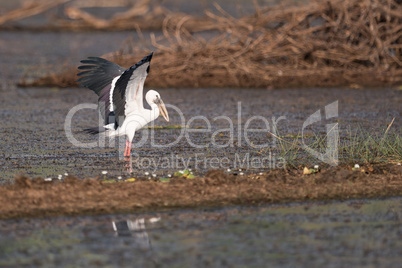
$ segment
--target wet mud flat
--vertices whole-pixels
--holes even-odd
[[[284,167],[279,155],[272,153],[270,162],[255,168],[240,163],[248,156],[262,158],[270,157],[270,153],[252,146],[268,143],[275,150],[274,140],[266,132],[250,131],[245,134],[245,125],[249,122],[248,129],[265,129],[264,120],[249,120],[255,116],[266,119],[268,130],[273,131],[274,122],[281,136],[301,135],[304,121],[318,110],[324,111],[325,106],[337,101],[339,117],[329,120],[323,120],[304,129],[305,136],[325,135],[326,124],[338,122],[340,136],[346,136],[349,130],[360,129],[368,133],[383,133],[388,124],[395,118],[392,128],[400,134],[401,122],[401,91],[394,89],[312,89],[266,90],[254,89],[158,89],[168,107],[171,120],[168,124],[159,118],[154,123],[154,129],[143,129],[137,133],[132,150],[133,160],[134,178],[143,177],[146,172],[162,178],[179,170],[191,168],[196,175],[204,174],[211,169],[242,169],[247,174]],[[131,178],[125,173],[123,161],[119,159],[119,140],[107,141],[100,147],[98,136],[87,135],[82,129],[99,125],[99,116],[94,106],[96,95],[84,88],[61,89],[53,88],[17,88],[12,90],[0,90],[2,105],[0,109],[1,125],[0,177],[3,181],[12,179],[17,174],[55,178],[66,173],[82,178],[103,176],[101,171],[108,171],[106,177],[114,179],[120,176]],[[80,109],[70,119],[71,124],[70,133],[80,143],[96,143],[92,148],[78,147],[68,139],[65,125],[67,116],[70,110],[80,105],[89,103],[93,109]],[[231,127],[233,123],[233,138],[230,132],[224,130]],[[223,163],[216,162],[216,158],[228,160]],[[164,166],[160,159],[168,159],[168,163]],[[188,128],[177,128],[168,126],[180,126]]]
[[[162,211],[131,214],[76,217],[58,217],[38,219],[0,220],[0,267],[27,266],[34,267],[75,266],[97,267],[102,266],[139,267],[203,267],[207,266],[234,267],[315,267],[319,266],[342,267],[360,267],[365,266],[388,267],[398,267],[401,262],[400,243],[402,202],[400,198],[352,200],[343,202],[295,203],[254,207],[232,207],[209,209]]]

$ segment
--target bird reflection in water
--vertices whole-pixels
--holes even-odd
[[[145,222],[145,218],[139,218],[131,221],[130,219],[119,221],[112,221],[112,225],[116,236],[123,237],[133,237],[136,244],[142,249],[153,249],[146,229]],[[152,223],[158,222],[161,218],[150,218],[148,221]]]

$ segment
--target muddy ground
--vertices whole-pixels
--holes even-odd
[[[375,89],[323,89],[261,90],[255,89],[233,90],[217,89],[213,90],[197,89],[164,89],[159,91],[165,102],[177,106],[183,112],[184,122],[176,111],[168,108],[171,120],[169,124],[158,118],[154,124],[161,126],[187,125],[193,116],[204,115],[211,123],[211,131],[204,133],[189,132],[188,129],[157,129],[153,130],[154,142],[149,135],[143,144],[132,149],[133,159],[134,177],[144,177],[145,171],[163,178],[181,169],[191,168],[196,175],[202,175],[210,169],[244,169],[247,174],[283,167],[284,161],[274,150],[270,160],[259,166],[253,167],[249,160],[243,163],[244,157],[263,159],[269,156],[269,152],[249,146],[244,135],[244,124],[253,116],[262,116],[268,120],[269,128],[273,126],[272,122],[283,116],[277,125],[281,135],[290,137],[300,135],[304,121],[312,114],[326,105],[338,100],[340,135],[348,136],[348,129],[356,130],[360,128],[367,133],[382,133],[395,116],[392,130],[399,132],[401,124],[401,91],[390,89],[379,90]],[[4,180],[13,179],[14,175],[22,173],[32,177],[38,176],[55,178],[66,173],[82,178],[102,176],[102,171],[108,171],[107,178],[131,178],[125,173],[123,161],[119,159],[119,144],[117,139],[114,145],[106,142],[104,147],[83,148],[75,146],[67,139],[64,124],[69,110],[79,104],[96,102],[96,96],[87,89],[35,89],[2,90],[1,94],[3,102],[0,112],[2,119],[0,178]],[[86,109],[77,112],[73,117],[71,130],[74,137],[82,143],[98,142],[97,137],[84,133],[82,129],[98,125],[97,110]],[[213,120],[218,116],[226,116],[232,120],[236,137],[233,141],[233,147],[219,148],[211,144],[213,132],[230,127],[227,120]],[[247,138],[256,145],[269,141],[272,148],[279,147],[266,133],[250,132]],[[330,120],[317,123],[305,130],[308,135],[320,135],[324,133],[326,124],[335,122]],[[224,145],[230,142],[230,133],[224,132],[220,135],[216,135],[216,143]],[[191,129],[206,130],[208,124],[203,120],[194,120],[190,125]],[[237,139],[239,122],[237,113],[239,100],[241,104],[241,142]],[[153,148],[152,144],[161,145],[176,141],[178,139],[178,143],[167,148]],[[147,135],[148,130],[142,130],[136,138],[137,142]],[[260,122],[256,120],[249,127],[261,128]],[[228,161],[216,163],[210,160],[217,157]],[[203,147],[195,148],[188,141]],[[317,160],[314,164],[325,165]],[[166,158],[168,162],[157,162]],[[305,156],[309,156],[306,152],[302,151]],[[363,164],[357,159],[357,164]]]
[[[42,179],[31,180],[26,177],[17,177],[14,184],[0,186],[0,218],[45,217],[50,216],[122,213],[171,208],[179,208],[250,204],[277,203],[312,200],[321,200],[399,196],[402,191],[402,167],[394,164],[384,165],[353,170],[342,167],[330,168],[314,174],[303,175],[295,171],[276,170],[257,175],[243,176],[226,174],[220,171],[211,171],[201,178],[172,178],[169,183],[145,179],[133,182],[123,182],[101,181],[93,179],[80,180],[72,176],[68,176],[62,181],[57,180],[46,182]]]

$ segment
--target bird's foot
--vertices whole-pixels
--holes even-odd
[[[126,172],[130,174],[131,173],[133,172],[132,165],[132,161],[130,156],[125,156],[124,161],[125,159],[125,164]]]
[[[132,167],[126,167],[126,172],[129,174],[133,173],[133,171]]]

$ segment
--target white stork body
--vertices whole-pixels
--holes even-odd
[[[95,128],[87,129],[88,132],[95,134],[103,132],[108,136],[126,136],[125,160],[131,160],[131,145],[133,139],[136,131],[157,118],[161,113],[168,122],[169,118],[164,104],[160,97],[159,93],[153,90],[148,91],[146,95],[146,101],[150,105],[151,110],[143,108],[143,89],[144,83],[149,71],[150,62],[153,52],[136,64],[126,70],[118,65],[104,59],[95,57],[90,57],[86,60],[80,62],[84,64],[78,67],[79,70],[84,70],[77,75],[82,77],[77,80],[81,85],[94,91],[99,97],[98,101],[99,109],[104,119],[104,126],[100,128]],[[131,172],[131,161],[130,162],[129,172]]]

